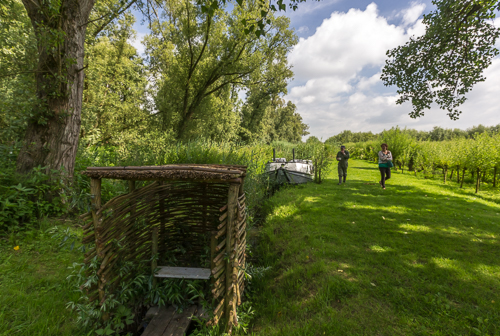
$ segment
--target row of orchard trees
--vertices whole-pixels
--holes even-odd
[[[420,172],[427,174],[434,174],[438,171],[442,172],[443,182],[455,177],[462,188],[464,180],[469,177],[473,180],[477,192],[479,191],[481,182],[491,182],[493,187],[497,187],[497,176],[500,171],[500,133],[494,134],[483,133],[470,140],[464,138],[440,142],[418,141],[404,130],[396,128],[383,132],[382,140],[347,144],[353,158],[376,160],[381,143],[387,143],[393,155],[396,169],[407,170],[415,173]]]

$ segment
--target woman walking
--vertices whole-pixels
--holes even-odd
[[[381,175],[381,179],[379,183],[384,190],[386,189],[385,186],[385,181],[391,178],[391,167],[393,166],[392,162],[393,158],[392,157],[392,153],[388,150],[388,146],[385,142],[381,146],[382,150],[378,152],[379,164],[379,168]]]

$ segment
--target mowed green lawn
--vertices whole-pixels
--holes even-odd
[[[260,230],[260,241],[255,253],[263,266],[271,266],[264,277],[251,284],[256,290],[252,300],[256,315],[252,329],[253,335],[500,335],[500,205],[492,201],[498,196],[459,191],[455,182],[445,187],[440,180],[430,180],[393,172],[393,178],[387,182],[387,190],[382,190],[378,184],[379,172],[375,164],[351,160],[347,185],[337,186],[336,168],[321,185],[311,184],[281,190],[268,201],[266,222]]]

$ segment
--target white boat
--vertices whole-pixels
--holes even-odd
[[[266,173],[269,174],[271,180],[277,184],[300,184],[313,181],[314,175],[314,168],[311,160],[295,159],[295,150],[293,150],[293,159],[287,162],[286,158],[275,158],[275,150],[273,150],[273,161],[268,162],[266,165]]]

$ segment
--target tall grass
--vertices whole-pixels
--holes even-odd
[[[241,145],[234,143],[219,143],[202,140],[185,143],[169,143],[160,138],[146,140],[142,139],[124,146],[82,147],[79,151],[77,161],[77,170],[83,171],[89,166],[134,166],[180,164],[222,164],[243,165],[247,166],[247,174],[244,187],[246,195],[250,218],[254,217],[260,203],[268,192],[269,184],[264,173],[265,165],[272,156],[272,147],[264,144],[246,145]],[[103,180],[103,202],[126,191],[126,186],[123,181]],[[87,195],[89,190],[88,179],[76,173],[77,187],[74,192],[79,195]],[[88,202],[81,204],[82,212],[89,206]]]

